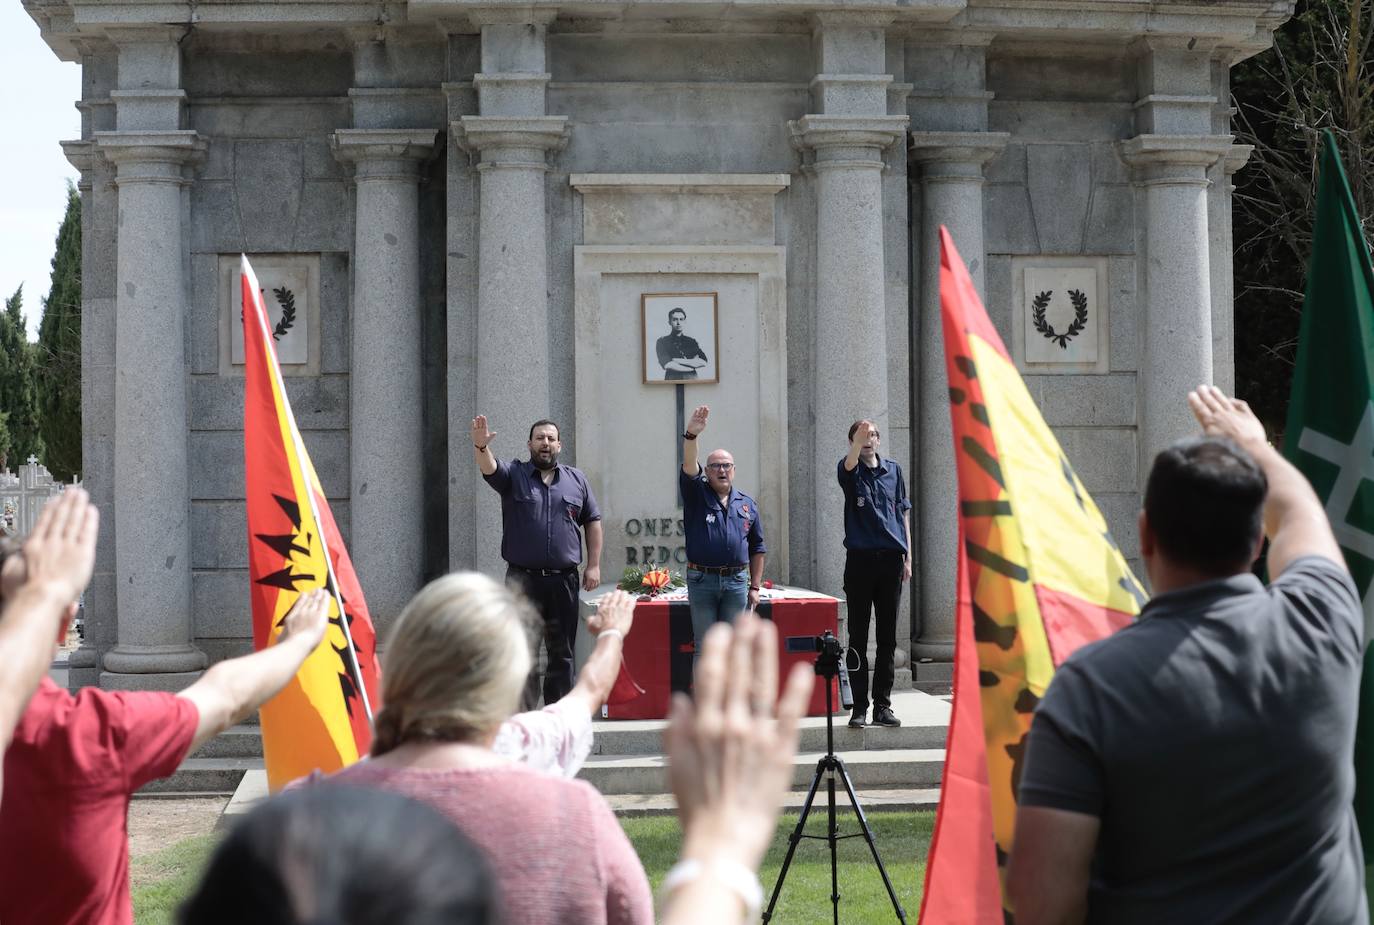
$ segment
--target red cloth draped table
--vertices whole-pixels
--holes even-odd
[[[627,702],[603,707],[603,717],[613,719],[661,719],[667,717],[672,693],[690,689],[694,644],[689,607],[685,597],[640,600],[636,605],[632,630],[625,642],[624,659],[628,671],[645,693]],[[780,659],[779,685],[794,663],[814,664],[815,652],[785,652],[785,638],[796,636],[819,636],[826,630],[837,633],[838,599],[797,588],[773,587],[760,602],[757,614],[777,624]],[[807,714],[814,716],[825,715],[825,694],[821,678],[817,677]],[[590,651],[592,643],[584,622],[579,626],[578,665]],[[610,587],[605,586],[583,596],[582,607],[584,617],[595,610],[595,600]],[[833,702],[838,709],[839,697],[837,682],[832,682]]]

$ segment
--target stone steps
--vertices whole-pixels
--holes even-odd
[[[856,790],[860,804],[866,812],[875,809],[890,811],[905,811],[934,810],[938,805],[940,790],[935,788]],[[606,799],[618,816],[657,816],[676,815],[676,803],[671,795],[609,795]],[[805,790],[796,790],[786,796],[783,803],[784,814],[799,812],[805,800]],[[847,796],[837,783],[837,813],[841,819],[853,819],[853,813]],[[827,800],[823,783],[813,805],[812,814],[825,813]]]
[[[192,757],[186,759],[171,777],[151,782],[139,791],[137,795],[160,794],[207,794],[224,795],[234,793],[247,771],[264,769],[263,760],[259,757]]]
[[[937,787],[940,782],[945,753],[943,749],[886,749],[875,751],[860,751],[841,755],[856,789]],[[605,795],[658,795],[667,793],[666,758],[660,755],[616,756],[590,756],[578,776],[590,783]],[[812,781],[820,753],[804,752],[796,755],[793,762],[793,789],[804,791]]]
[[[263,758],[263,749],[259,725],[235,725],[205,744],[189,757],[194,758]]]

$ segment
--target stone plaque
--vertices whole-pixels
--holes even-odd
[[[317,255],[250,255],[249,260],[258,278],[278,359],[284,374],[311,375],[318,373],[318,341],[319,259]],[[222,255],[220,259],[221,374],[242,373],[244,353],[239,255]]]
[[[1077,258],[1069,259],[1029,258],[1016,267],[1017,284],[1014,289],[1018,302],[1014,316],[1014,358],[1027,370],[1039,373],[1070,372],[1107,372],[1108,348],[1106,262],[1099,258]]]

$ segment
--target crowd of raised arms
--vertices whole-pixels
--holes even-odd
[[[1155,595],[1134,626],[1075,652],[1039,703],[1020,774],[1015,844],[1005,885],[1018,925],[1080,922],[1366,923],[1362,857],[1351,808],[1355,780],[1350,765],[1363,648],[1362,608],[1321,506],[1307,482],[1266,441],[1263,429],[1244,404],[1203,386],[1187,399],[1204,433],[1158,454],[1148,480],[1139,534],[1144,563]],[[619,590],[602,594],[586,627],[596,641],[580,672],[558,662],[565,655],[561,615],[552,620],[537,596],[564,585],[563,562],[515,562],[508,582],[464,571],[426,584],[390,625],[371,752],[363,762],[292,783],[232,826],[178,914],[180,922],[646,924],[656,919],[645,870],[604,798],[575,775],[592,747],[591,717],[601,709],[620,668],[623,640],[632,630],[635,599]],[[24,543],[0,543],[0,921],[131,923],[127,813],[130,799],[146,783],[174,772],[190,752],[255,711],[283,688],[325,636],[329,602],[323,590],[302,594],[273,645],[217,664],[180,692],[65,691],[46,676],[91,577],[100,515],[79,487],[49,503]],[[688,550],[714,584],[692,600],[698,639],[692,695],[676,694],[664,738],[683,840],[658,898],[658,921],[727,925],[758,915],[758,872],[791,783],[800,723],[816,679],[807,664],[780,678],[777,629],[753,614],[762,562],[757,510],[730,483],[733,458],[722,449],[696,463],[695,439],[706,428],[707,408],[696,409],[683,444],[683,493],[742,521],[730,547],[713,548],[709,530]],[[875,497],[885,473],[897,473],[883,520],[847,523],[847,583],[878,605],[881,652],[885,618],[910,568],[901,471],[876,455],[879,436],[871,421],[856,422],[837,473],[847,499]],[[557,484],[557,425],[540,421],[530,431],[530,472],[499,462],[488,447],[494,436],[481,416],[473,420],[476,462],[502,496]],[[542,709],[533,709],[535,646],[542,635],[552,661]],[[883,723],[892,669],[875,666],[875,722]],[[596,507],[588,492],[567,515],[575,533]],[[1249,572],[1266,534],[1268,588]],[[560,503],[585,489],[570,469]]]

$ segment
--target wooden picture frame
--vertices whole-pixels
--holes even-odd
[[[714,292],[692,292],[688,293],[641,293],[642,382],[647,385],[710,384],[719,382],[719,335],[718,294]],[[675,345],[681,357],[668,357]],[[679,316],[680,322],[674,327],[674,316]]]

